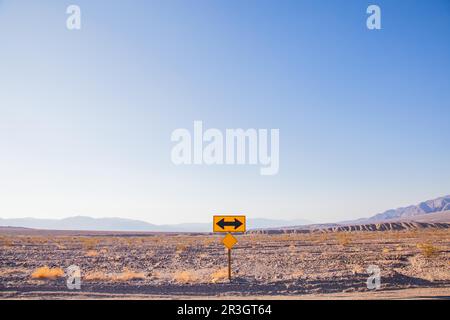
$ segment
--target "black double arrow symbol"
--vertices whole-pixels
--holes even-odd
[[[239,220],[235,218],[234,221],[225,221],[225,218],[222,218],[221,220],[216,223],[220,228],[224,230],[225,228],[225,227],[229,226],[234,227],[234,231],[235,230],[240,227],[240,226],[244,224]]]

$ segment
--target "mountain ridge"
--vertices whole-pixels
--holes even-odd
[[[390,209],[383,212],[377,214],[369,218],[365,219],[360,219],[356,221],[368,221],[373,222],[382,221],[386,221],[398,219],[403,219],[412,218],[416,216],[423,215],[445,211],[450,210],[450,195],[446,195],[441,197],[421,202],[416,205],[412,205],[404,207],[400,207],[395,209]]]

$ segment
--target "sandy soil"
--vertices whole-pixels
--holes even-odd
[[[239,241],[232,253],[233,282],[228,282],[226,268],[227,262],[225,250],[220,241],[223,236],[206,235],[118,234],[74,234],[69,232],[53,234],[48,232],[29,234],[25,231],[12,234],[0,233],[0,297],[10,299],[137,299],[188,298],[313,299],[395,299],[450,298],[450,230],[441,230],[392,231],[378,232],[350,232],[270,235],[258,234],[237,235]],[[65,268],[75,264],[81,268],[81,290],[67,290]],[[381,271],[381,288],[375,291],[369,290],[366,284],[369,265],[377,265]],[[50,271],[35,272],[43,266],[49,267]]]

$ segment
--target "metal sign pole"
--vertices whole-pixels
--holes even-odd
[[[228,276],[230,283],[231,281],[231,250],[229,247],[228,252]]]

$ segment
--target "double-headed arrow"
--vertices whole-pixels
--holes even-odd
[[[219,225],[218,226],[224,230],[226,226],[229,226],[234,227],[234,231],[235,230],[240,227],[243,223],[239,220],[235,218],[234,221],[225,221],[225,218],[223,218],[215,224]]]

